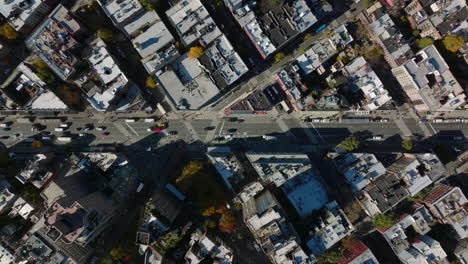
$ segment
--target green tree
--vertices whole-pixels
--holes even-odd
[[[47,68],[36,68],[36,74],[41,80],[50,85],[54,83],[56,79],[55,75]]]
[[[108,255],[104,257],[99,261],[99,264],[113,264],[114,261],[113,260],[111,256]]]
[[[111,30],[108,28],[101,28],[97,30],[97,36],[102,39],[107,41],[112,40],[113,36],[112,30]]]
[[[197,46],[193,47],[191,47],[187,55],[188,55],[188,57],[194,58],[198,58],[204,51],[203,47]]]
[[[338,147],[342,148],[343,149],[348,151],[352,151],[358,148],[359,148],[360,142],[356,137],[351,136],[349,137],[348,137],[341,142]]]
[[[420,31],[416,29],[417,30],[413,30],[412,33],[412,34],[414,37],[418,37],[420,33]]]
[[[409,151],[413,148],[413,144],[411,140],[410,139],[406,139],[402,141],[401,146],[404,149],[408,151]]]
[[[422,49],[428,46],[433,44],[434,40],[432,38],[428,37],[425,37],[417,40],[418,47]]]
[[[454,53],[458,51],[464,44],[465,43],[465,39],[464,36],[454,34],[450,34],[450,35],[445,36],[442,41],[443,44],[446,49]]]
[[[325,252],[324,252],[320,255],[317,258],[320,264],[336,264],[342,257],[342,256],[338,250],[329,250]]]
[[[12,40],[17,38],[17,33],[14,28],[10,25],[5,23],[0,26],[0,35],[1,35],[7,39]]]
[[[205,219],[203,225],[206,228],[210,228],[212,229],[216,227],[217,225],[215,221],[211,219]]]
[[[226,213],[223,213],[219,221],[219,229],[221,232],[230,233],[232,232],[236,224],[236,219],[234,215],[228,212],[224,212]]]
[[[127,255],[127,253],[125,249],[120,245],[111,250],[110,254],[114,260],[123,260]]]
[[[146,80],[146,86],[150,88],[155,88],[157,87],[157,83],[155,81],[153,77],[149,76],[148,76]]]
[[[260,3],[260,7],[262,11],[263,12],[265,13],[272,9],[276,8],[282,5],[282,0],[261,0]]]
[[[275,59],[275,63],[276,63],[284,59],[285,55],[283,52],[277,52],[279,53],[275,54],[274,61]]]
[[[389,213],[385,214],[379,214],[373,217],[372,220],[372,225],[376,228],[384,228],[389,227],[394,224],[396,217],[397,216],[392,213]]]
[[[154,10],[154,8],[150,0],[139,0],[140,4],[148,11]]]

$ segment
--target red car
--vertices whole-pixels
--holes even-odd
[[[104,132],[100,134],[103,136],[107,136],[111,133],[109,132]]]
[[[162,131],[162,129],[158,127],[154,127],[156,128],[148,128],[147,131],[150,132],[151,131],[158,132]]]

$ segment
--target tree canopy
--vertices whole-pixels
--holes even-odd
[[[197,46],[193,47],[191,47],[188,53],[188,56],[194,58],[196,58],[200,56],[204,51],[203,47]]]
[[[339,147],[343,149],[348,151],[352,151],[358,148],[359,148],[360,142],[356,137],[350,136],[343,140],[339,145]]]
[[[464,45],[465,40],[464,36],[454,34],[450,34],[450,35],[445,36],[442,41],[442,42],[444,46],[447,50],[455,53],[456,52]]]
[[[393,213],[388,213],[386,214],[379,214],[373,217],[372,220],[372,225],[376,228],[383,228],[388,227],[394,224],[396,217]]]
[[[318,263],[329,264],[336,264],[340,260],[342,256],[338,250],[329,250],[325,252],[324,252],[320,255],[319,255],[317,259],[320,262]]]
[[[10,25],[5,23],[0,26],[0,35],[1,35],[7,39],[12,40],[17,38],[17,33],[14,28]]]
[[[413,143],[410,139],[406,139],[402,141],[401,146],[404,149],[408,151],[410,151],[413,147]]]
[[[421,49],[426,47],[432,44],[433,44],[434,40],[432,38],[428,37],[423,37],[425,38],[422,38],[418,40],[417,41],[418,47],[421,48]]]
[[[146,80],[146,86],[150,88],[155,88],[157,87],[157,83],[155,81],[153,77],[149,76],[148,76]]]
[[[113,35],[112,30],[111,30],[107,28],[101,28],[97,30],[97,36],[102,39],[107,41],[112,39],[113,37]]]
[[[275,62],[278,62],[284,59],[285,55],[283,52],[277,52],[279,53],[275,54],[275,58],[274,56]]]
[[[232,232],[236,224],[236,219],[234,215],[228,212],[226,212],[222,214],[220,219],[219,222],[219,229],[221,232],[230,233]]]

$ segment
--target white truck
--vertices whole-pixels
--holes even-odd
[[[144,122],[148,123],[152,123],[156,121],[155,120],[154,118],[148,118],[144,119]]]
[[[71,137],[61,136],[63,137],[58,137],[57,140],[63,142],[71,142],[72,140],[72,138]]]
[[[64,128],[60,127],[58,127],[54,129],[54,131],[59,132],[63,132],[64,130]]]
[[[68,128],[70,126],[66,123],[62,123],[61,125],[60,123],[60,127],[64,128]]]
[[[0,127],[4,128],[9,126],[10,124],[5,122],[3,123],[2,124],[1,122]]]

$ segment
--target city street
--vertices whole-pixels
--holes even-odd
[[[284,142],[302,144],[337,143],[347,136],[354,134],[369,139],[375,136],[380,136],[382,141],[397,136],[413,136],[421,140],[425,136],[418,121],[408,118],[394,121],[362,123],[342,123],[338,122],[322,123],[306,123],[299,119],[254,116],[243,119],[239,122],[230,122],[227,118],[222,119],[168,120],[168,127],[159,132],[147,131],[151,127],[155,127],[159,121],[148,123],[141,119],[128,124],[125,119],[107,120],[75,119],[65,122],[70,126],[63,132],[55,132],[55,128],[59,127],[61,123],[44,123],[47,127],[42,131],[31,131],[32,123],[17,123],[14,118],[6,118],[3,122],[12,122],[8,131],[0,130],[0,135],[9,137],[0,140],[8,146],[17,145],[26,147],[30,146],[34,138],[42,141],[45,145],[50,144],[62,145],[67,144],[78,146],[90,146],[104,144],[115,144],[132,145],[137,143],[142,148],[162,146],[180,140],[190,143],[198,141],[205,143],[215,143],[221,138],[223,142],[238,138],[259,138],[263,136],[273,136],[280,140],[287,140]],[[438,140],[461,140],[468,135],[468,123],[425,123],[432,136],[437,135]],[[53,139],[61,136],[72,137],[72,142],[60,142]],[[89,122],[95,126],[92,130],[84,131],[83,129]],[[42,136],[49,132],[52,136],[50,141]],[[19,138],[13,138],[13,134],[19,134]],[[171,136],[169,132],[177,133]],[[97,130],[100,126],[104,130]],[[107,131],[108,135],[102,135]],[[80,132],[76,128],[81,128]]]

